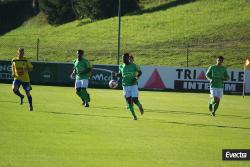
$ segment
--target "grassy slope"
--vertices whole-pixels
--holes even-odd
[[[230,167],[246,167],[250,164],[246,162],[222,162],[221,157],[221,150],[227,148],[249,148],[250,128],[249,96],[242,100],[241,96],[224,96],[220,109],[216,118],[209,117],[207,109],[207,102],[208,94],[152,92],[142,92],[140,97],[146,112],[143,117],[139,116],[139,121],[132,121],[128,112],[125,107],[122,91],[114,90],[89,89],[92,96],[91,108],[87,109],[82,108],[73,88],[57,87],[34,86],[32,91],[35,111],[31,114],[28,110],[27,103],[23,106],[19,106],[17,97],[10,90],[11,85],[1,84],[0,89],[0,101],[1,105],[0,120],[0,167],[65,167],[80,166],[111,167],[124,166],[136,167],[140,166],[147,167],[160,167],[165,166],[182,167],[184,163],[186,167]],[[154,97],[154,103],[151,102]]]
[[[150,10],[146,9],[142,14],[136,14],[122,17],[121,40],[121,52],[128,51],[135,54],[137,63],[147,65],[159,65],[182,66],[186,64],[185,59],[186,47],[187,43],[191,44],[190,53],[190,66],[201,66],[205,67],[213,62],[213,57],[218,54],[224,55],[227,59],[227,66],[237,68],[241,67],[242,58],[249,53],[250,35],[249,26],[250,28],[250,2],[243,0],[236,1],[232,0],[223,1],[217,0],[199,0],[194,2],[172,7],[169,3],[161,5],[154,9]],[[84,48],[93,63],[116,64],[117,30],[117,18],[112,18],[105,20],[90,23],[86,20],[75,21],[61,26],[55,27],[40,22],[41,17],[38,16],[29,21],[24,25],[0,38],[0,43],[4,43],[1,49],[1,59],[6,59],[13,51],[17,47],[21,45],[26,46],[29,50],[29,54],[35,58],[35,41],[38,36],[40,39],[40,60],[64,61],[68,61],[72,60],[75,49],[80,48]]]

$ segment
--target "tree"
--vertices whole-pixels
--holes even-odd
[[[92,19],[92,20],[99,19],[108,18],[114,16],[116,16],[118,12],[118,8],[119,2],[118,0],[75,0],[74,6],[79,16]],[[126,14],[126,13],[135,11],[139,9],[139,1],[137,0],[121,0],[122,14]]]
[[[37,12],[32,6],[32,0],[0,0],[0,35],[5,33],[19,26],[28,19],[36,14],[37,14]]]
[[[51,24],[60,24],[74,20],[76,17],[76,16],[72,8],[72,1],[66,0],[40,0],[39,2],[39,6],[42,11],[48,16],[48,22]]]
[[[74,19],[79,18],[89,18],[93,20],[100,19],[108,18],[114,16],[116,16],[118,12],[118,6],[119,0],[40,0],[39,2],[39,6],[42,11],[48,16],[48,22],[51,24],[59,24],[74,20]],[[135,11],[139,9],[139,0],[121,0],[122,12],[122,14],[126,14],[126,13]]]

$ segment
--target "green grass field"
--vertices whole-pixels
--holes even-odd
[[[91,108],[85,109],[80,105],[80,101],[74,93],[74,88],[68,87],[33,86],[34,112],[29,112],[27,102],[22,107],[18,103],[18,98],[12,93],[10,84],[0,84],[0,167],[78,167],[82,166],[95,167],[139,167],[160,167],[164,166],[179,167],[240,167],[250,167],[249,162],[226,162],[221,160],[222,149],[229,148],[250,148],[250,96],[246,96],[244,100],[241,96],[225,95],[223,99],[216,118],[209,116],[207,106],[208,94],[140,91],[140,97],[145,109],[145,115],[139,117],[138,121],[132,121],[129,111],[125,110],[125,104],[121,90],[88,89],[92,97]]]
[[[187,0],[185,3],[174,4],[175,0],[150,0],[145,2],[145,8],[140,12],[130,14],[122,17],[121,38],[121,52],[130,52],[135,56],[138,63],[144,65],[184,66],[186,66],[186,60],[187,44],[191,45],[189,49],[190,56],[189,66],[203,67],[207,67],[214,62],[214,57],[220,54],[226,58],[225,62],[228,67],[235,68],[242,68],[242,58],[249,55],[250,35],[249,26],[250,28],[250,1],[242,0],[197,0],[192,2]],[[52,26],[48,24],[44,15],[40,13],[39,15],[27,21],[20,27],[0,37],[0,59],[11,59],[16,53],[16,49],[21,46],[27,48],[27,56],[34,60],[36,59],[36,42],[38,37],[40,40],[40,46],[39,53],[41,61],[71,61],[74,57],[76,49],[81,48],[85,50],[88,57],[94,64],[116,64],[117,44],[117,17],[92,22],[88,20],[78,20],[58,26]]]

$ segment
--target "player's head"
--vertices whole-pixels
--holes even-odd
[[[129,58],[130,58],[130,63],[133,63],[134,62],[134,58],[131,54]]]
[[[78,60],[81,60],[84,54],[84,51],[80,49],[76,51],[78,52],[76,53]]]
[[[217,59],[217,65],[221,66],[224,60],[224,57],[222,56],[218,56]]]
[[[123,63],[127,65],[128,64],[130,63],[130,57],[129,53],[125,53],[124,55],[123,53]]]
[[[21,58],[24,56],[24,48],[19,48],[17,51],[17,52],[18,57],[22,57]]]

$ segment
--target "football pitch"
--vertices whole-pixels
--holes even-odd
[[[222,149],[250,149],[250,96],[244,98],[234,95],[224,95],[216,117],[211,117],[207,109],[208,93],[185,93],[140,91],[140,99],[146,113],[141,117],[137,108],[138,121],[133,121],[130,113],[127,109],[121,90],[99,89],[88,89],[91,96],[90,108],[84,108],[81,104],[80,100],[75,94],[74,88],[70,87],[33,86],[32,95],[33,95],[34,111],[29,113],[26,97],[24,105],[20,106],[18,98],[12,93],[10,84],[0,84],[0,167],[116,167],[187,167],[240,167],[250,166],[250,161],[222,161]]]

